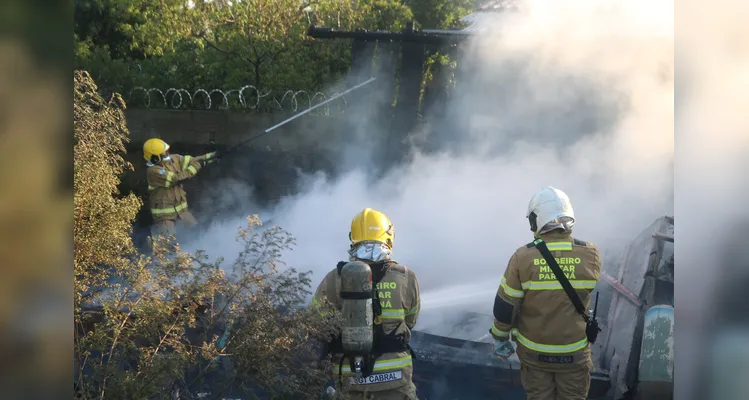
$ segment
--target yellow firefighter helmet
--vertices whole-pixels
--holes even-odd
[[[143,146],[144,159],[150,162],[155,162],[153,159],[154,156],[161,158],[160,156],[169,150],[170,146],[162,140],[157,138],[151,138],[146,141]]]
[[[352,245],[364,241],[375,241],[384,243],[392,249],[394,240],[394,234],[393,225],[385,214],[370,208],[366,208],[356,215],[351,222],[351,230],[349,235]]]

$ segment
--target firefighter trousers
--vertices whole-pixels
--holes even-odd
[[[585,400],[588,394],[590,383],[590,369],[589,365],[582,365],[578,366],[574,369],[554,372],[550,372],[521,364],[521,380],[527,396],[527,400]]]
[[[154,222],[151,228],[151,238],[155,241],[160,236],[167,237],[172,236],[179,242],[181,235],[186,228],[188,229],[194,227],[198,223],[194,216],[190,212],[185,210],[184,212],[181,212],[178,218],[174,220],[164,220],[154,221]],[[153,250],[153,246],[151,244],[151,250]]]
[[[160,220],[154,222],[151,228],[151,234],[154,238],[160,235],[167,236],[177,236],[178,226],[180,231],[182,227],[190,229],[198,223],[194,216],[188,211],[182,211],[178,218],[173,220]]]
[[[407,384],[395,389],[370,392],[368,391],[348,391],[343,396],[344,399],[357,400],[418,400],[416,393],[416,387],[411,381]]]

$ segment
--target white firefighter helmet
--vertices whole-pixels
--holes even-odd
[[[547,186],[535,193],[530,200],[526,216],[529,220],[531,230],[536,234],[544,233],[541,231],[546,225],[553,222],[557,222],[559,227],[567,230],[572,227],[575,221],[574,212],[568,196],[562,191],[551,186]]]

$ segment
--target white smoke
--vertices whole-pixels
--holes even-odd
[[[675,209],[679,217],[676,247],[678,253],[677,316],[677,370],[675,399],[715,399],[745,396],[749,331],[745,320],[735,321],[737,315],[746,315],[746,286],[735,282],[745,282],[749,273],[745,251],[732,251],[731,247],[746,248],[742,234],[749,216],[746,200],[749,195],[749,119],[747,115],[749,92],[749,3],[735,0],[721,0],[712,2],[683,1],[679,8],[679,18],[686,22],[680,32],[678,53],[680,101],[677,108],[678,198]],[[727,326],[738,330],[739,343],[734,345],[721,337]],[[718,379],[708,383],[708,393],[695,392],[695,384],[705,384],[712,376]],[[731,302],[738,311],[732,314],[721,305]],[[715,347],[721,347],[722,356],[712,354]]]
[[[450,115],[465,118],[468,125],[450,135],[467,145],[468,151],[445,154],[416,154],[410,163],[375,179],[365,170],[354,170],[334,179],[321,175],[308,177],[300,194],[282,200],[271,212],[273,222],[295,235],[298,247],[285,258],[294,267],[313,270],[317,281],[347,255],[350,218],[367,206],[385,212],[395,224],[394,259],[412,268],[419,278],[425,319],[418,325],[429,326],[428,311],[452,306],[451,312],[468,311],[491,314],[494,294],[511,254],[533,238],[524,215],[532,193],[549,184],[568,193],[576,213],[575,237],[596,243],[604,253],[619,251],[658,217],[673,213],[673,142],[674,116],[672,3],[649,1],[618,2],[616,7],[602,7],[600,1],[529,2],[530,10],[507,15],[493,33],[476,40],[467,53],[474,71],[457,82],[472,91],[450,102]],[[238,250],[233,239],[238,222],[213,229],[208,235],[221,248],[206,248],[210,254],[231,257]]]

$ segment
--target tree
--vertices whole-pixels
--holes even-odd
[[[476,5],[476,0],[406,0],[405,4],[412,10],[414,17],[423,28],[434,29],[448,29],[462,26],[460,19],[472,12]]]
[[[171,65],[165,66],[160,60],[170,55],[176,54],[176,50],[187,37],[190,31],[190,26],[187,22],[190,11],[185,0],[74,0],[74,68],[89,71],[101,88],[107,93],[121,92],[139,86],[156,86],[163,83],[165,72],[170,70]],[[157,64],[161,69],[144,71]]]
[[[262,77],[265,70],[273,67],[282,54],[290,50],[292,42],[300,40],[305,32],[305,27],[302,22],[304,5],[296,0],[243,0],[234,2],[212,1],[208,2],[202,1],[196,3],[195,29],[193,36],[212,49],[226,56],[243,61],[253,71],[255,87],[263,87]]]
[[[330,362],[319,362],[310,343],[326,340],[338,327],[335,320],[325,321],[314,310],[299,306],[310,292],[309,272],[301,273],[292,268],[283,268],[282,253],[293,248],[294,239],[279,227],[263,228],[257,216],[249,216],[247,228],[238,231],[238,240],[244,244],[243,250],[230,266],[223,267],[221,259],[211,262],[203,251],[187,255],[170,239],[154,242],[151,256],[138,254],[129,236],[131,224],[142,202],[132,195],[122,196],[116,191],[119,174],[128,167],[122,157],[128,134],[122,110],[126,105],[116,93],[108,102],[103,100],[90,76],[84,72],[74,72],[75,204],[74,256],[75,264],[74,298],[76,386],[78,394],[87,399],[172,399],[178,392],[208,390],[216,399],[229,388],[247,392],[262,390],[270,398],[280,398],[294,394],[310,399],[320,393],[332,369]]]
[[[366,7],[363,11],[363,27],[372,30],[380,30],[399,31],[405,28],[407,23],[413,20],[414,16],[411,9],[400,1],[388,0],[372,0],[364,3]]]
[[[224,56],[222,61],[241,60],[253,73],[253,85],[260,87],[274,87],[281,90],[292,87],[314,90],[326,83],[312,78],[316,76],[323,78],[327,75],[317,72],[328,70],[330,66],[345,58],[348,67],[350,52],[344,50],[341,44],[333,41],[320,44],[308,39],[305,34],[307,27],[311,24],[345,30],[361,28],[373,30],[402,29],[413,17],[409,8],[398,1],[370,0],[355,2],[332,0],[301,2],[294,0],[243,0],[232,2],[196,2],[195,31],[193,36],[206,46]],[[289,82],[298,82],[307,86],[289,86]],[[331,58],[321,59],[318,54],[326,54]],[[346,42],[345,50],[349,50],[350,45]]]
[[[113,59],[143,59],[149,56],[160,56],[173,50],[175,42],[189,34],[189,25],[185,24],[185,19],[189,13],[188,2],[180,0],[74,0],[74,33],[77,40],[91,47],[107,48]]]
[[[310,24],[341,29],[400,30],[414,17],[408,5],[396,0],[363,0],[354,2],[334,0],[228,0],[194,1],[191,8],[183,0],[77,0],[74,35],[76,68],[88,70],[106,93],[129,91],[136,87],[185,88],[193,91],[198,88],[238,89],[250,83],[264,92],[294,90],[317,91],[340,80],[350,68],[351,56],[350,41],[327,41],[313,40],[304,34]]]

